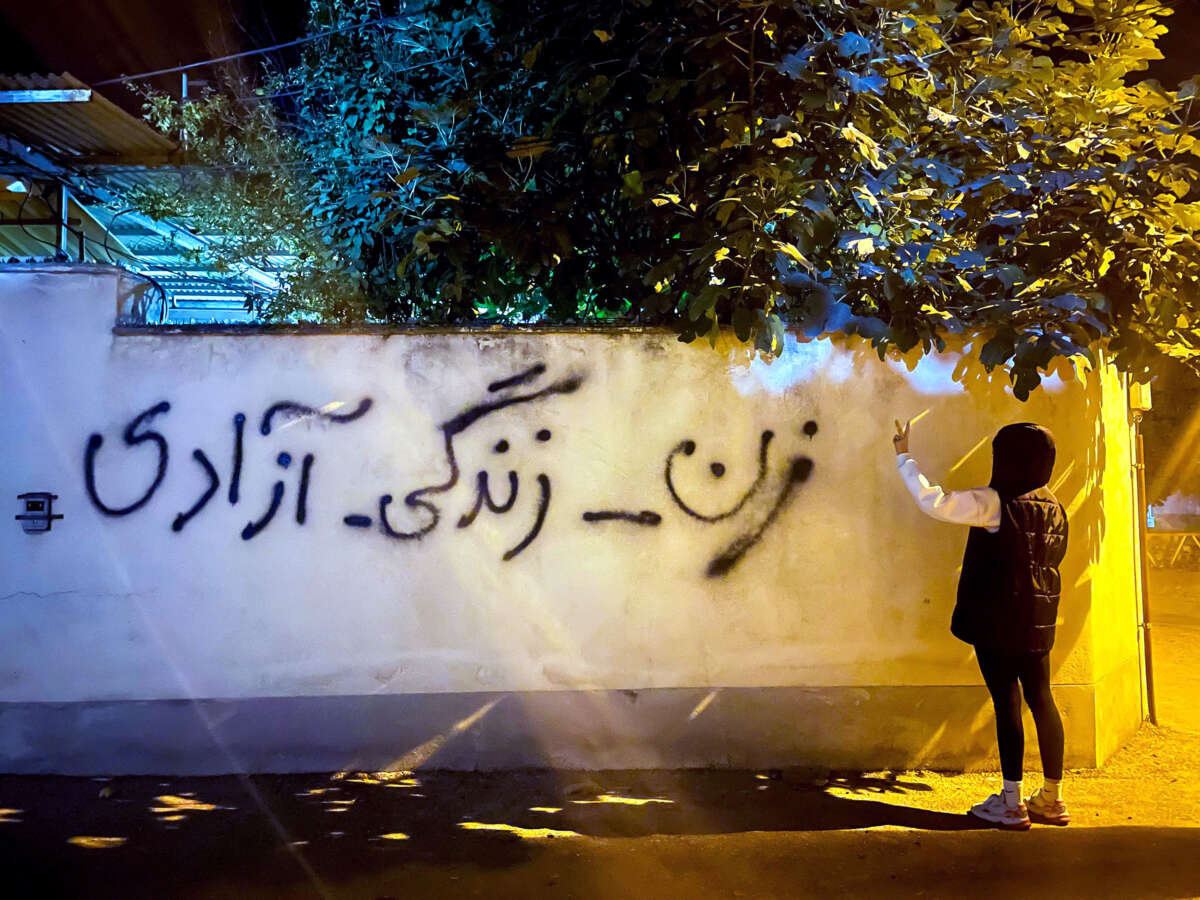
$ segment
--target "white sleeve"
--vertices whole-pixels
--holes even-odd
[[[946,492],[939,486],[930,483],[920,471],[916,462],[910,454],[904,453],[897,457],[898,468],[902,479],[921,511],[935,519],[946,522],[984,528],[993,533],[999,530],[1001,519],[1001,501],[996,491],[988,487],[959,491]]]

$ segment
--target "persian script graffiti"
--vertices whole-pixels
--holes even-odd
[[[545,365],[539,364],[524,372],[489,385],[488,390],[495,398],[472,406],[440,425],[448,477],[444,482],[411,491],[404,496],[404,505],[412,510],[421,510],[425,521],[411,530],[396,530],[389,521],[388,508],[394,499],[390,493],[381,495],[378,505],[379,529],[390,538],[401,540],[420,539],[434,530],[441,520],[441,510],[433,498],[448,492],[458,484],[461,475],[454,444],[455,438],[486,417],[509,407],[537,402],[554,396],[574,393],[584,383],[581,375],[570,376],[538,390],[522,394],[519,389],[539,380],[545,372]],[[518,472],[508,470],[509,497],[502,503],[496,503],[492,496],[488,472],[481,469],[476,476],[476,497],[472,508],[461,516],[456,526],[461,529],[470,527],[485,505],[491,513],[506,514],[515,506],[520,487]],[[542,530],[551,501],[551,484],[548,475],[540,473],[535,476],[538,493],[535,519],[521,541],[503,554],[504,562],[513,559],[531,544]],[[352,527],[366,528],[372,525],[369,515],[353,514],[343,520]],[[542,443],[550,441],[553,433],[544,427],[535,433],[535,440]],[[496,454],[506,454],[510,448],[508,440],[503,438],[492,448]]]
[[[577,393],[586,379],[577,373],[541,385],[547,368],[540,364],[487,385],[487,396],[437,426],[441,436],[443,479],[406,491],[397,505],[393,493],[381,493],[372,515],[357,511],[341,514],[341,522],[351,529],[375,530],[390,541],[415,542],[434,532],[443,522],[452,489],[464,481],[455,441],[479,422],[509,407],[540,404]],[[691,438],[679,441],[666,453],[663,478],[667,498],[689,518],[710,526],[728,520],[740,522],[740,531],[711,557],[705,570],[708,578],[727,575],[753,549],[794,500],[800,487],[811,477],[815,465],[808,456],[796,455],[772,462],[773,431],[762,431],[758,443],[754,478],[729,506],[715,511],[702,511],[704,488],[681,486],[680,459],[695,457],[699,445]],[[149,443],[158,451],[153,479],[140,498],[122,507],[108,506],[96,484],[96,458],[105,440],[100,433],[91,434],[86,443],[83,465],[85,488],[94,507],[106,516],[119,517],[135,513],[147,505],[166,479],[170,455],[168,439],[150,425],[170,412],[170,402],[162,401],[135,415],[121,434],[127,448]],[[455,529],[469,529],[484,511],[500,517],[514,512],[523,485],[520,472],[511,466],[497,479],[484,466],[474,474],[474,499],[457,517]],[[293,401],[275,402],[264,411],[257,431],[264,436],[305,419],[343,427],[364,418],[373,407],[373,399],[366,397],[345,413],[341,402],[318,408]],[[550,475],[540,471],[533,473],[534,510],[519,539],[500,557],[505,563],[515,559],[543,533],[553,494]],[[191,454],[203,476],[203,487],[192,506],[176,514],[169,528],[178,534],[207,507],[220,488],[221,476],[205,451],[196,447]],[[274,458],[279,471],[296,471],[294,522],[302,527],[309,517],[308,502],[316,455],[307,451],[293,470],[293,454],[285,449]],[[583,511],[580,519],[590,525],[658,527],[664,523],[664,514],[654,510],[596,509]],[[232,444],[227,501],[233,507],[241,502],[247,416],[239,411],[232,418]],[[253,540],[276,519],[289,489],[283,475],[273,483],[261,514],[246,522],[240,533],[243,542]],[[503,460],[518,456],[514,444],[520,435],[510,434],[491,444],[492,457]],[[525,437],[536,445],[547,445],[555,435],[544,426]],[[722,479],[727,471],[725,462],[711,461],[707,477]],[[809,420],[800,431],[810,441],[817,437],[817,422]],[[496,489],[496,481],[506,482],[506,488]]]
[[[160,432],[140,429],[154,418],[170,411],[170,402],[163,401],[137,415],[124,429],[123,438],[126,445],[132,447],[147,441],[154,443],[158,451],[157,468],[154,480],[138,500],[121,508],[110,507],[101,500],[96,483],[96,457],[105,440],[101,434],[94,433],[88,438],[84,458],[85,489],[94,506],[105,515],[117,517],[127,515],[145,506],[160,487],[166,475],[169,459],[169,443]],[[325,409],[317,409],[290,401],[274,404],[265,411],[259,430],[265,436],[271,433],[273,420],[278,416],[292,419],[313,417],[339,424],[353,422],[366,414],[372,406],[371,398],[363,398],[352,412],[335,413]],[[189,509],[176,515],[170,528],[178,533],[204,509],[219,489],[220,478],[216,469],[202,449],[196,447],[192,456],[200,466],[208,482],[200,496]],[[232,506],[239,503],[246,419],[245,413],[239,412],[233,418],[234,439],[228,501]],[[255,520],[249,521],[240,533],[243,540],[250,540],[270,524],[282,504],[286,489],[283,480],[274,483],[267,510]],[[302,526],[307,518],[307,498],[315,456],[308,452],[301,462],[295,514],[295,521]],[[276,464],[286,471],[292,463],[292,455],[286,451],[278,454]]]
[[[795,496],[797,488],[809,479],[814,467],[813,461],[806,456],[794,456],[785,463],[774,496],[763,511],[752,517],[749,526],[708,562],[707,574],[711,577],[721,576],[729,572],[763,536]],[[681,442],[671,451],[666,460],[664,478],[671,497],[677,506],[694,519],[711,524],[736,516],[749,504],[764,493],[765,486],[770,482],[770,445],[775,436],[773,431],[762,431],[759,444],[757,474],[754,480],[732,506],[719,512],[704,514],[693,507],[680,496],[674,475],[674,465],[678,456],[692,456],[697,450],[696,442],[690,439]],[[722,462],[714,461],[709,466],[713,478],[722,478],[727,470]],[[803,427],[804,432],[811,440],[818,432],[817,422],[809,420]]]

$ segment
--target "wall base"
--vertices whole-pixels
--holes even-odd
[[[687,768],[696,767],[767,768],[806,765],[852,770],[928,768],[957,770],[997,768],[993,712],[983,686],[922,687],[691,688],[620,691],[431,694],[59,703],[0,703],[0,772],[65,775],[269,773],[434,768],[458,770],[545,767],[577,769]],[[1092,685],[1063,685],[1054,687],[1066,727],[1068,767],[1096,766],[1096,704]],[[1036,740],[1028,727],[1030,772],[1037,764]]]
[[[1141,660],[1132,656],[1095,683],[1097,765],[1102,765],[1136,733],[1142,724],[1141,709]]]

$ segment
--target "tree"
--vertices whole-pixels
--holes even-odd
[[[1033,0],[1020,6],[931,0],[632,0],[611,4],[536,0],[422,4],[377,27],[360,27],[384,15],[374,0],[313,0],[313,32],[338,32],[316,41],[278,83],[298,86],[289,138],[299,156],[297,198],[335,266],[357,280],[362,297],[334,315],[387,321],[558,320],[619,316],[677,327],[683,340],[715,335],[724,324],[765,350],[779,349],[785,330],[864,334],[880,351],[942,348],[947,332],[978,334],[973,350],[988,367],[1009,366],[1017,395],[1024,398],[1046,372],[1106,341],[1120,365],[1142,378],[1155,351],[1200,365],[1200,258],[1193,79],[1174,91],[1130,78],[1155,57],[1165,9],[1158,0]],[[264,307],[272,314],[291,312],[287,297]]]

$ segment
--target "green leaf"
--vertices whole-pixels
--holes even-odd
[[[708,285],[690,298],[687,310],[687,317],[693,322],[712,311],[718,302],[728,296],[728,290],[722,286]]]
[[[524,68],[528,69],[532,68],[541,52],[543,45],[543,41],[538,41],[535,45],[522,56],[522,64]]]
[[[738,307],[733,311],[732,322],[736,338],[740,341],[745,342],[749,341],[754,332],[757,321],[756,311],[742,307]]]
[[[980,348],[979,358],[981,362],[989,371],[996,366],[1005,364],[1013,356],[1015,349],[1015,336],[1013,332],[1007,330],[997,333]]]
[[[1024,397],[1045,365],[1109,339],[1119,366],[1144,373],[1151,352],[1170,353],[1200,369],[1200,213],[1194,104],[1200,76],[1171,91],[1141,77],[1164,28],[1149,8],[1109,15],[1110,0],[1056,0],[1058,8],[944,0],[757,4],[668,0],[605,5],[565,0],[510,16],[476,3],[447,16],[441,5],[416,5],[402,28],[355,29],[292,56],[261,96],[298,84],[285,123],[274,105],[211,92],[187,102],[151,94],[146,117],[172,141],[185,146],[198,175],[168,186],[141,185],[130,206],[223,237],[189,253],[188,264],[236,277],[248,260],[288,259],[278,292],[254,306],[269,316],[336,322],[462,323],[482,315],[503,322],[635,319],[713,341],[729,325],[763,349],[778,350],[783,320],[814,329],[830,321],[869,340],[880,355],[900,346],[928,352],[967,323],[994,336],[970,338],[985,363],[1012,367],[1015,391]],[[366,21],[361,0],[322,0],[311,5],[310,36]]]

